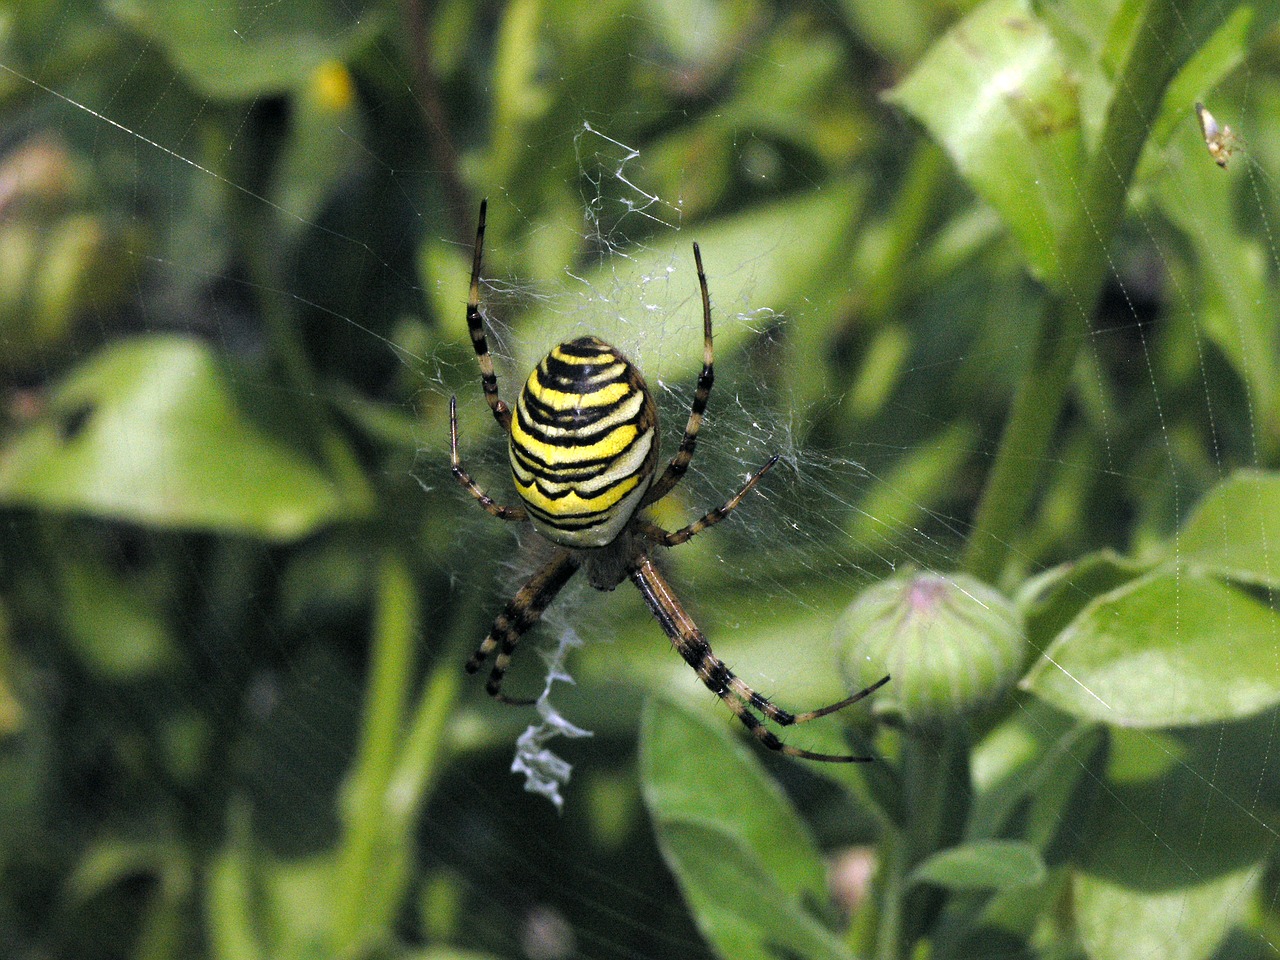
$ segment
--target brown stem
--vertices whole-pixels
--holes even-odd
[[[440,180],[453,223],[454,240],[464,244],[469,241],[473,202],[461,175],[457,152],[450,135],[439,82],[434,70],[430,53],[428,23],[429,11],[425,10],[422,0],[402,0],[401,8],[405,30],[409,41],[409,54],[413,73],[415,100],[430,132],[429,143],[433,161]]]

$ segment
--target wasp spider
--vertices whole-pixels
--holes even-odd
[[[638,369],[613,347],[590,335],[560,344],[544,357],[527,379],[513,412],[500,398],[479,304],[479,283],[487,204],[481,203],[466,315],[481,374],[484,394],[496,420],[509,437],[509,460],[522,507],[498,505],[468,474],[459,459],[456,396],[450,400],[452,474],[487,512],[502,520],[527,521],[559,550],[511,599],[465,667],[472,674],[496,651],[485,689],[503,703],[527,705],[534,701],[511,698],[502,692],[503,679],[518,642],[577,571],[583,568],[592,586],[608,592],[629,577],[684,660],[765,747],[792,756],[827,762],[863,762],[870,758],[816,753],[786,744],[762,723],[761,716],[783,727],[819,718],[859,701],[887,682],[889,677],[838,702],[809,712],[793,713],[782,709],[744,683],[719,659],[651,559],[651,548],[679,545],[728,516],[779,458],[775,455],[725,504],[677,531],[667,532],[644,517],[642,509],[666,496],[687,472],[713,383],[712,319],[707,283],[697,243],[693,247],[702,300],[704,327],[704,361],[682,442],[664,471],[654,479],[658,458],[657,412],[654,400]]]

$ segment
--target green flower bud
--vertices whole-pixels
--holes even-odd
[[[1010,601],[985,584],[965,575],[946,576],[930,573],[900,575],[866,589],[849,606],[836,624],[835,636],[851,687],[865,687],[889,673],[893,679],[872,698],[874,715],[921,729],[944,725],[994,702],[1011,686],[1020,673],[1026,651],[1021,617]]]

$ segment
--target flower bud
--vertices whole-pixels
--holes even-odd
[[[874,715],[899,720],[908,727],[928,728],[946,724],[994,702],[1012,685],[1021,671],[1025,651],[1024,632],[1020,616],[1014,606],[998,592],[969,576],[914,573],[894,577],[864,590],[845,611],[834,629],[843,667],[853,688],[865,687],[889,673],[893,679],[872,698]]]

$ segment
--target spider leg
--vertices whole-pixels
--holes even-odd
[[[686,472],[694,454],[698,434],[709,399],[714,379],[711,305],[699,247],[695,242],[693,248],[697,272],[700,286],[704,325],[704,365],[698,379],[691,410],[682,441],[675,455],[663,473],[652,485],[642,500],[642,506],[658,501],[677,485]]]
[[[884,685],[892,678],[887,675],[871,685],[840,701],[818,709],[797,714],[793,714],[769,704],[769,709],[762,708],[763,712],[781,726],[803,723],[838,711],[861,700],[877,690]]]
[[[508,507],[497,503],[471,478],[462,465],[458,450],[458,430],[456,408],[456,395],[450,400],[451,436],[451,463],[453,475],[459,482],[486,511],[499,519],[513,521],[524,521],[528,519],[526,511],[519,507]]]
[[[730,500],[706,514],[698,520],[674,532],[666,532],[655,524],[645,522],[640,528],[648,539],[664,546],[670,547],[684,543],[702,531],[724,519],[737,508],[745,497],[755,486],[759,479],[775,465],[779,458],[775,453],[761,468],[751,475],[745,484]]]
[[[561,549],[518,591],[495,620],[489,633],[464,666],[468,674],[476,673],[487,658],[494,650],[498,651],[486,685],[486,691],[497,700],[514,705],[530,705],[537,701],[530,699],[519,699],[508,697],[501,692],[503,678],[519,640],[539,620],[547,607],[580,566],[569,550]]]
[[[704,684],[725,702],[747,729],[767,748],[790,756],[825,762],[869,762],[872,758],[817,753],[786,744],[764,725],[753,709],[784,726],[825,715],[859,700],[887,681],[887,677],[872,687],[836,704],[803,714],[793,714],[778,708],[739,679],[725,663],[714,655],[705,636],[688,615],[648,556],[642,553],[630,575],[649,607],[684,660],[693,667]]]
[[[485,397],[499,425],[510,434],[511,414],[508,406],[499,398],[497,378],[488,346],[479,304],[479,280],[486,224],[487,198],[481,202],[475,242],[466,316],[473,347],[477,356],[482,376],[482,385]]]

